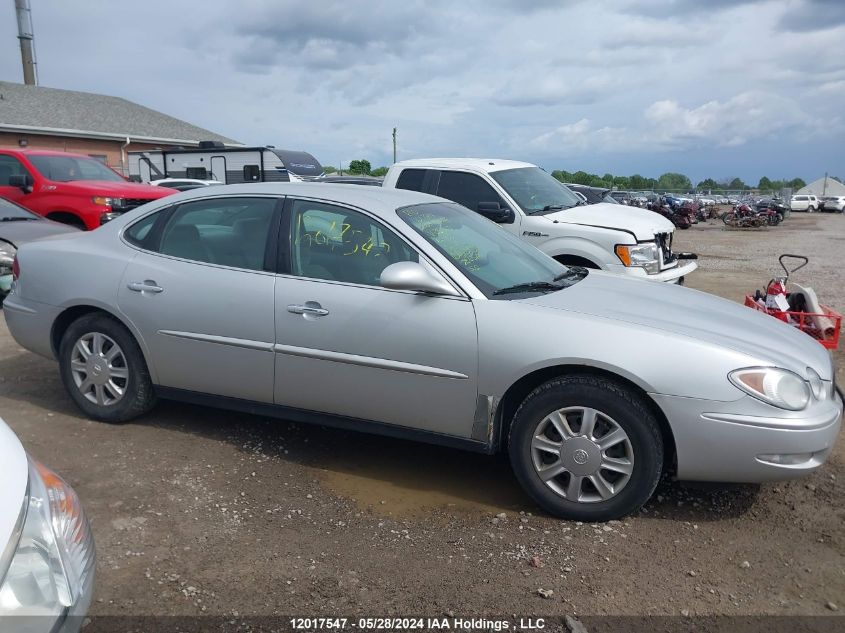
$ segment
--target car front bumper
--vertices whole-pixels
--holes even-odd
[[[614,266],[608,269],[608,271],[646,280],[677,284],[682,284],[684,277],[697,269],[698,265],[696,261],[688,260],[680,260],[678,265],[655,274],[649,274],[642,268],[637,266],[625,267],[624,265]]]
[[[823,464],[832,450],[842,425],[843,402],[838,393],[831,399],[816,403],[804,412],[780,411],[747,396],[733,402],[724,402],[651,394],[666,415],[674,437],[677,459],[677,478],[683,480],[757,483],[797,478],[813,472]]]

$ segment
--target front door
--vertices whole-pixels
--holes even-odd
[[[290,203],[288,275],[279,276],[276,286],[276,357],[275,402],[282,405],[470,438],[477,397],[477,333],[473,304],[465,298],[429,296],[379,287],[379,276],[385,267],[399,261],[419,261],[419,254],[392,231],[364,213],[320,202],[297,200]]]
[[[226,160],[225,156],[213,156],[210,161],[211,167],[211,172],[210,179],[217,180],[225,184],[227,183],[226,164]]]
[[[124,237],[140,250],[126,268],[118,293],[118,307],[141,333],[158,384],[168,387],[264,402],[273,401],[275,253],[269,254],[277,232],[280,200],[272,197],[217,197],[184,203],[175,208],[148,216],[129,228]]]

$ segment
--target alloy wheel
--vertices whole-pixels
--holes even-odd
[[[569,407],[555,410],[539,422],[531,439],[531,458],[536,473],[548,488],[568,501],[584,503],[593,503],[607,501],[620,493],[630,480],[634,467],[634,454],[630,439],[624,429],[610,417],[598,410],[586,407]]]

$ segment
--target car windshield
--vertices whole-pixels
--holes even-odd
[[[546,172],[536,167],[525,167],[492,172],[491,175],[519,205],[523,212],[530,215],[551,213],[557,211],[577,206],[581,201],[572,191]]]
[[[72,156],[40,155],[30,155],[29,159],[42,176],[52,181],[65,182],[86,180],[91,181],[113,181],[124,182],[123,178],[100,162],[96,160],[82,157]]]
[[[523,242],[492,222],[460,205],[452,203],[430,203],[399,208],[396,214],[447,258],[490,299],[516,299],[560,290],[580,281],[587,273],[587,269],[565,266]]]
[[[17,205],[2,198],[0,198],[0,221],[31,220],[39,220],[41,217]]]

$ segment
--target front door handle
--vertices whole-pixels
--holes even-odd
[[[302,305],[287,305],[287,311],[293,314],[300,314],[308,316],[325,316],[329,314],[328,310],[321,307],[319,303],[310,301]]]
[[[138,292],[142,292],[159,293],[163,292],[163,288],[155,284],[154,280],[146,280],[143,282],[132,282],[127,285],[128,289]]]

